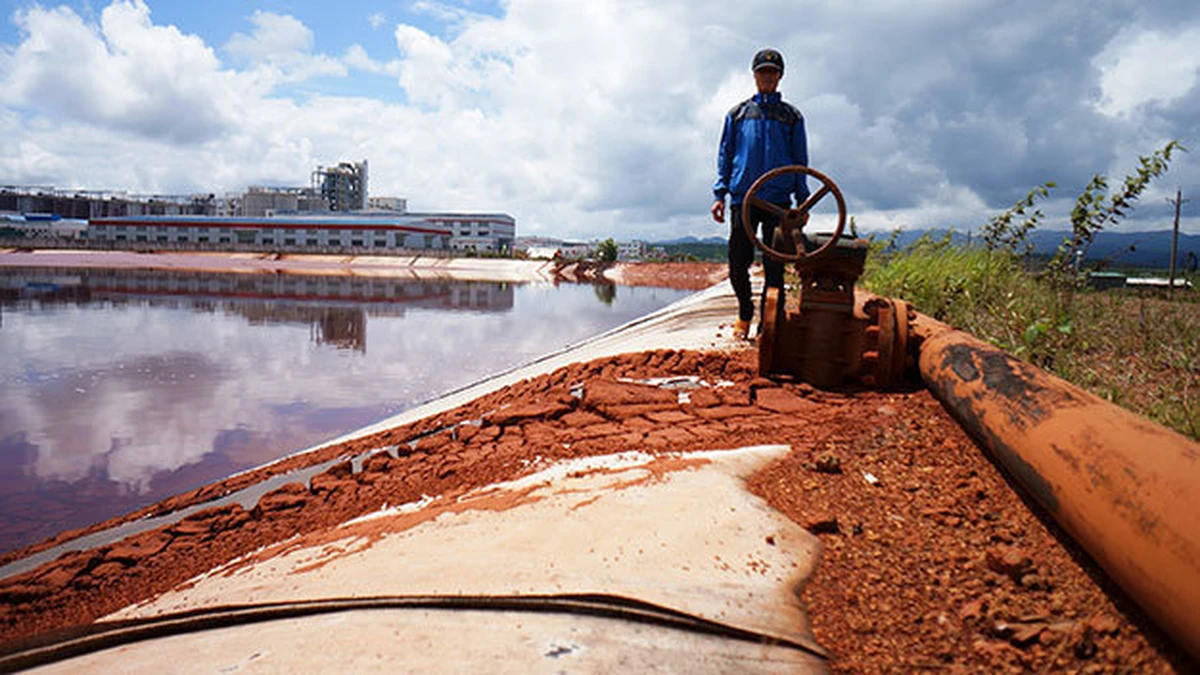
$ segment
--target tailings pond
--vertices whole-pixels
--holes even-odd
[[[321,442],[399,412],[444,393],[608,330],[684,297],[690,292],[669,289],[579,285],[549,285],[327,276],[197,273],[168,270],[0,269],[0,553],[106,519]]]

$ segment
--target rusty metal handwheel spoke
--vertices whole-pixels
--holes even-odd
[[[829,177],[817,170],[798,165],[775,168],[762,175],[747,192],[743,200],[746,207],[742,211],[742,226],[750,240],[766,255],[781,262],[794,262],[809,261],[825,254],[834,246],[844,230],[847,212],[845,202],[839,188]],[[797,173],[813,177],[821,183],[820,187],[796,208],[788,208],[762,200],[757,193],[768,182],[785,175]],[[835,197],[838,210],[838,218],[835,230],[827,241],[812,252],[807,252],[802,240],[803,230],[808,221],[811,210],[830,193]],[[779,227],[785,241],[793,245],[793,252],[780,251],[765,244],[759,239],[751,212],[755,207],[779,217]]]
[[[753,197],[747,197],[745,201],[754,207],[771,213],[782,219],[789,213],[787,208],[762,199],[756,196]]]
[[[823,184],[818,190],[810,195],[803,203],[796,207],[797,211],[807,212],[828,194],[831,192],[829,185]]]

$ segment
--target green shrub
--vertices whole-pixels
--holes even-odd
[[[1200,316],[1194,291],[1177,293],[1172,297],[1152,292],[1092,292],[1083,287],[1084,270],[1077,264],[1098,231],[1117,224],[1152,180],[1165,171],[1172,152],[1185,150],[1174,140],[1152,156],[1141,158],[1137,173],[1126,178],[1120,189],[1109,194],[1107,179],[1097,174],[1077,200],[1072,216],[1072,235],[1044,270],[1029,270],[1027,236],[1043,215],[1033,207],[1038,199],[1046,197],[1053,182],[1038,187],[1008,210],[992,218],[983,229],[983,244],[975,247],[955,246],[949,233],[939,239],[926,236],[902,250],[894,250],[895,234],[887,242],[873,242],[862,284],[873,293],[905,299],[922,312],[972,334],[1115,403],[1145,415],[1192,438],[1200,439]]]
[[[881,244],[870,258],[863,282],[867,289],[877,294],[903,298],[922,312],[962,329],[1043,367],[1052,367],[1063,349],[1070,347],[1074,334],[1072,313],[1060,293],[1042,280],[1026,271],[1021,258],[1007,250],[954,246],[948,234],[939,240],[925,237],[900,252],[887,254]]]

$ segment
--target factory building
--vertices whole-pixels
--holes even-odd
[[[305,248],[447,249],[452,235],[450,228],[414,214],[391,216],[283,216],[267,218],[180,216],[140,216],[94,219],[89,222],[87,239],[101,242],[127,242],[131,245],[176,244],[230,244],[282,249]]]
[[[648,250],[648,246],[646,242],[638,240],[617,242],[618,256],[618,260],[640,260],[646,257]]]
[[[56,214],[12,214],[0,213],[0,241],[7,238],[45,238],[50,237],[57,238],[78,239],[84,236],[88,221],[78,219],[62,218]]]
[[[324,202],[318,194],[307,188],[287,188],[256,186],[251,186],[239,197],[232,198],[238,204],[226,212],[217,215],[235,215],[254,218],[269,217],[278,212],[317,212],[328,211]]]
[[[403,198],[393,197],[368,197],[367,209],[371,211],[380,211],[403,212],[407,211],[407,200]]]
[[[217,215],[236,215],[255,218],[273,216],[279,214],[335,212],[345,213],[365,210],[372,207],[367,195],[368,183],[368,162],[364,160],[357,163],[343,162],[333,167],[318,167],[312,172],[310,187],[250,186],[245,193],[225,198],[237,204]]]
[[[0,186],[0,213],[23,214],[56,215],[65,219],[84,220],[96,218],[137,215],[213,215],[218,211],[220,199],[212,194],[135,196],[122,192],[29,186]]]
[[[419,215],[435,225],[448,228],[452,233],[449,246],[454,250],[484,253],[511,254],[515,237],[516,223],[514,217],[504,214],[423,213],[409,215]]]
[[[428,249],[500,255],[511,255],[516,232],[516,220],[507,214],[437,213],[408,213],[406,198],[368,196],[368,162],[358,162],[343,162],[331,167],[316,167],[308,187],[251,186],[242,194],[142,198],[77,191],[69,193],[46,188],[30,189],[0,186],[0,213],[11,211],[7,221],[0,226],[0,235],[9,238],[62,239],[62,233],[83,239],[82,247],[152,249],[157,243],[176,250],[195,244],[202,250],[220,250],[223,243],[233,250],[264,250],[291,251],[345,249],[399,250]],[[49,217],[88,219],[84,235],[59,227],[33,227],[25,214],[39,210]]]
[[[329,211],[344,212],[364,210],[368,208],[368,165],[365,159],[358,163],[343,162],[334,167],[318,167],[312,174],[312,190],[319,194]]]

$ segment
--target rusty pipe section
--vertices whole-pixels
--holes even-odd
[[[918,313],[912,325],[919,346],[919,370],[926,385],[958,420],[1152,618],[1193,656],[1200,659],[1200,516],[1196,515],[1200,500],[1200,444],[1103,400],[963,332]]]

